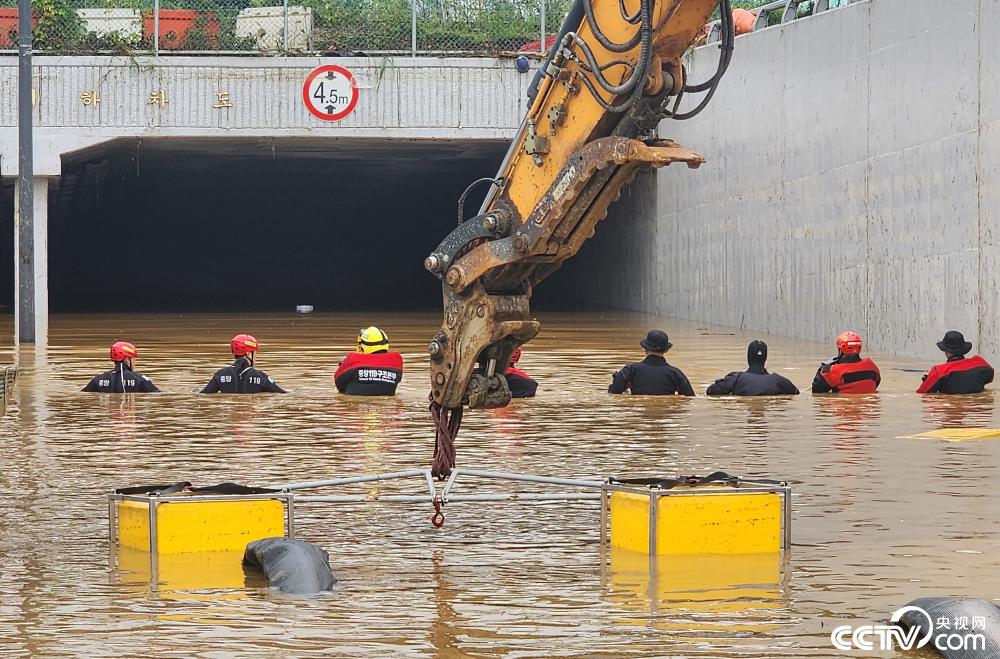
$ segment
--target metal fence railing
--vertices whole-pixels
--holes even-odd
[[[0,369],[0,416],[6,412],[6,406],[8,398],[13,388],[17,373],[17,367],[13,366],[2,366]]]
[[[756,31],[770,26],[789,22],[794,20],[858,2],[862,0],[745,0],[733,3],[734,9],[746,9],[754,14],[751,31]],[[721,25],[720,21],[715,21],[706,26],[706,43],[718,42],[721,38]],[[737,34],[741,33],[738,27]]]
[[[546,36],[557,32],[572,0],[33,0],[33,50],[42,54],[89,54],[104,53],[145,54],[242,52],[306,54],[492,54],[514,51],[543,52]],[[0,52],[16,52],[18,13],[15,0],[0,0]]]

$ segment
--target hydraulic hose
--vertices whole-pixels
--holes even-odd
[[[722,28],[722,42],[719,47],[721,51],[716,73],[708,80],[702,83],[694,85],[685,85],[684,92],[695,93],[708,90],[718,83],[730,63],[734,46],[735,28],[731,7],[731,0],[720,0],[720,7],[721,13],[720,20]]]
[[[686,85],[675,101],[673,111],[666,116],[676,120],[687,120],[697,115],[706,108],[715,93],[721,80],[729,66],[735,45],[735,28],[730,0],[720,0],[722,39],[720,58],[715,74],[706,82],[695,85]],[[684,93],[697,93],[705,90],[709,91],[695,108],[685,113],[678,113],[677,110]]]
[[[609,93],[615,95],[621,95],[632,91],[635,86],[640,82],[640,76],[635,75],[642,65],[642,59],[643,53],[640,51],[640,58],[633,69],[631,75],[622,83],[618,85],[614,85],[601,74],[602,68],[597,62],[590,47],[575,33],[571,33],[571,37],[575,45],[578,46],[586,61],[586,69],[593,74],[599,85]]]
[[[627,41],[623,43],[617,43],[610,40],[601,30],[597,22],[593,11],[592,0],[583,0],[584,9],[587,22],[596,39],[606,49],[615,53],[621,53],[626,52],[632,49],[639,43],[642,36],[641,31],[636,33]],[[640,1],[640,16],[643,10],[644,0]]]
[[[465,221],[464,212],[464,207],[467,196],[477,185],[487,182],[499,187],[502,182],[501,178],[484,177],[476,180],[469,184],[459,198],[457,206],[458,224],[460,225]]]
[[[640,0],[640,29],[637,35],[641,44],[638,59],[627,80],[620,85],[611,85],[601,72],[603,68],[598,64],[588,45],[574,33],[567,34],[580,48],[594,77],[604,90],[615,95],[629,93],[628,99],[622,103],[616,104],[609,103],[604,100],[587,76],[582,77],[582,81],[592,95],[605,111],[612,113],[621,113],[632,107],[641,95],[645,86],[644,82],[650,65],[652,50],[652,14],[654,0]],[[586,8],[590,4],[588,0],[583,0]],[[615,60],[612,64],[621,62],[621,60]]]
[[[623,19],[627,22],[634,25],[638,23],[641,19],[641,9],[634,14],[630,15],[627,11],[625,4],[625,0],[619,0],[619,6],[621,15]]]

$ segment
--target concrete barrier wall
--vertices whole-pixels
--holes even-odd
[[[709,162],[696,172],[674,167],[661,170],[644,206],[658,211],[638,217],[626,205],[615,209],[580,268],[594,277],[592,302],[823,341],[850,327],[862,333],[872,349],[916,356],[939,357],[934,344],[948,328],[963,331],[982,354],[1000,356],[1000,57],[996,57],[991,26],[1000,14],[1000,0],[871,0],[739,37],[733,64],[710,108],[691,122],[663,122],[660,133],[704,154]],[[719,49],[711,45],[695,51],[690,67],[694,81],[704,80],[714,69]],[[612,292],[604,282],[608,276],[627,276],[633,285]],[[632,236],[637,243],[607,235],[613,231]],[[630,222],[644,223],[641,228],[622,228]]]

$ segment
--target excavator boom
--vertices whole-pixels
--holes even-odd
[[[535,337],[541,327],[530,315],[529,300],[535,286],[556,270],[590,238],[612,204],[639,171],[680,162],[696,168],[704,161],[700,155],[668,140],[656,139],[657,127],[664,118],[685,119],[699,112],[711,97],[730,60],[734,34],[729,0],[576,0],[553,47],[532,83],[529,108],[478,216],[462,221],[425,260],[425,267],[443,282],[444,322],[429,344],[431,379],[431,410],[438,430],[433,472],[439,477],[447,476],[454,464],[454,441],[464,408],[504,407],[511,400],[504,373],[514,349]],[[723,32],[719,69],[708,83],[688,85],[681,59],[717,7],[721,8]],[[708,92],[693,112],[678,111],[684,93]]]

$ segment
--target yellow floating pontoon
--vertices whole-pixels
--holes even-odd
[[[294,517],[289,501],[290,493],[225,484],[191,491],[176,486],[145,492],[135,492],[145,488],[130,488],[109,494],[109,536],[123,546],[157,555],[208,552],[222,552],[243,550],[249,542],[268,537],[294,535]],[[289,512],[287,531],[285,521],[286,507]]]
[[[780,553],[790,547],[790,487],[785,482],[741,479],[718,472],[704,478],[672,479],[610,479],[603,489],[604,503],[602,510],[602,540],[606,540],[609,531],[611,546],[651,555]]]

